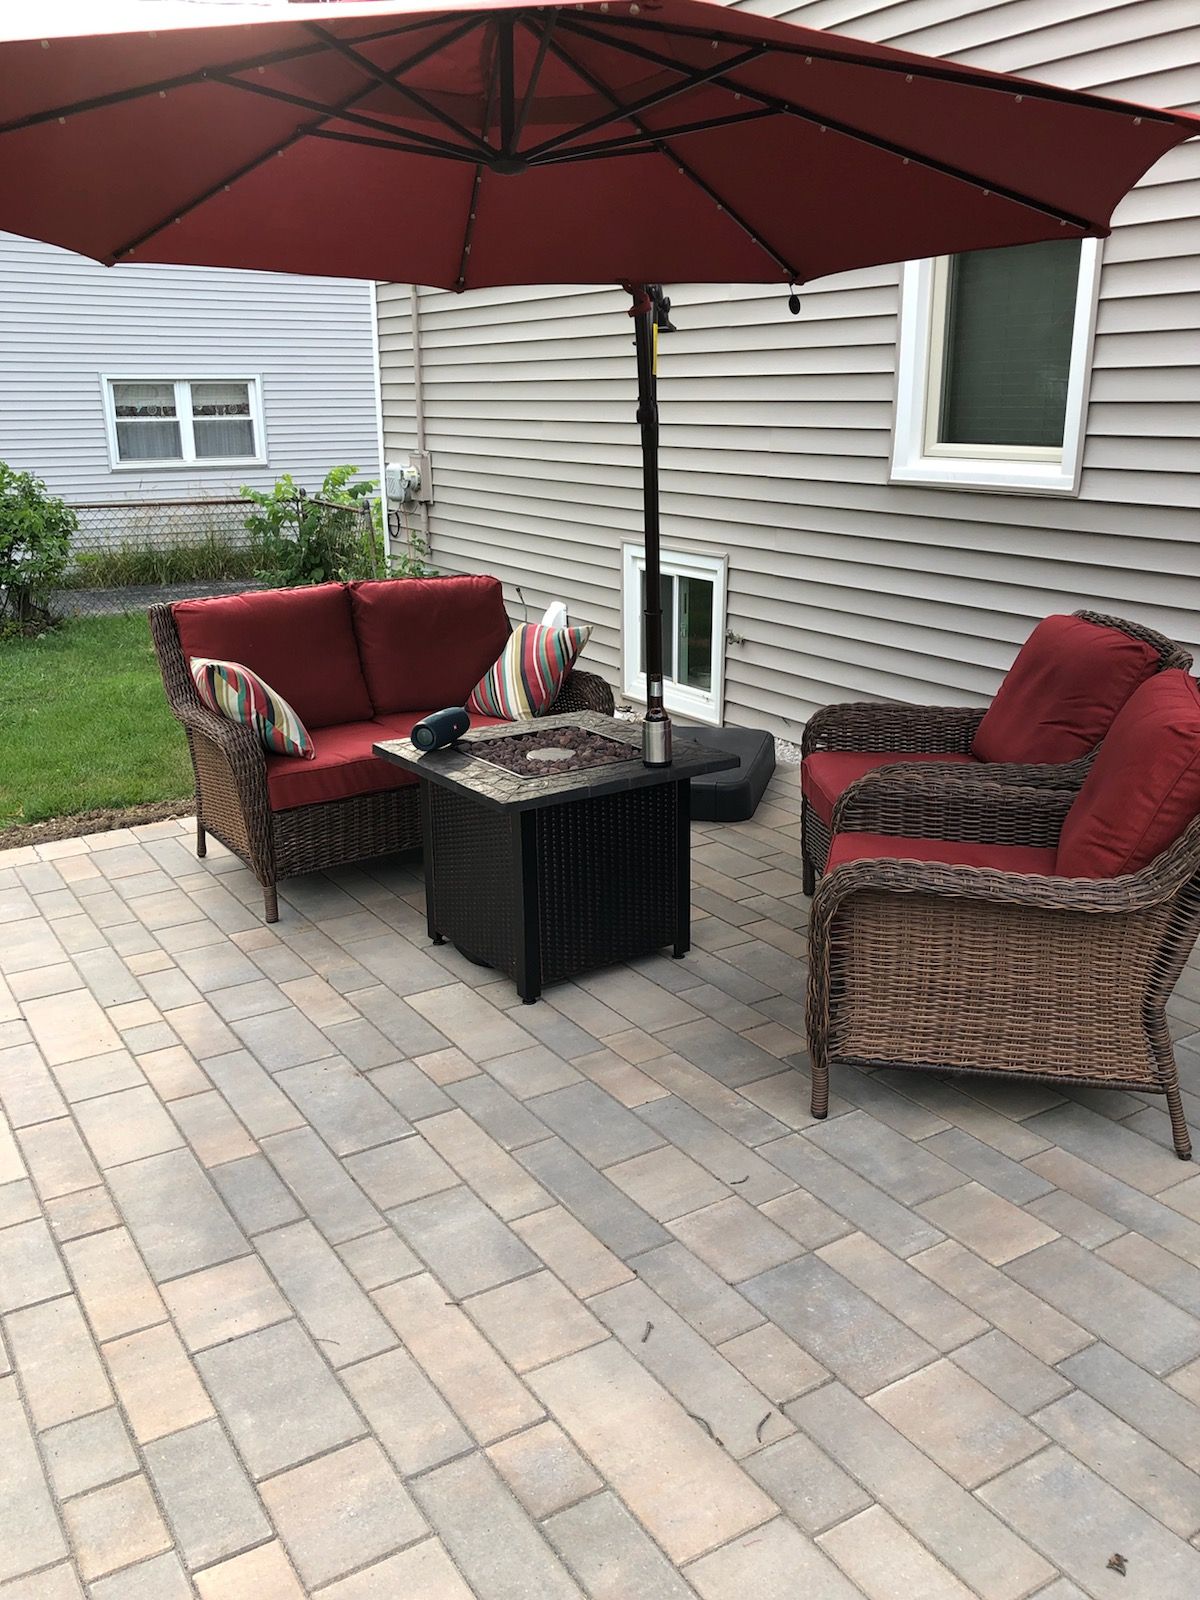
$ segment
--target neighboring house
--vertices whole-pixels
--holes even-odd
[[[51,246],[0,232],[0,460],[43,477],[52,492],[89,511],[80,519],[86,535],[152,537],[157,530],[202,531],[203,517],[187,509],[232,499],[244,483],[266,488],[285,471],[311,489],[334,464],[353,463],[373,478],[380,475],[372,284],[356,281],[215,269],[149,265],[109,268]],[[242,508],[228,507],[227,524],[240,529]]]
[[[1200,643],[1200,142],[1175,149],[1119,207],[1112,237],[850,273],[806,287],[801,317],[788,316],[786,288],[669,286],[678,332],[661,339],[662,497],[673,622],[671,705],[709,720],[766,725],[786,736],[824,702],[878,696],[966,704],[988,697],[1031,625],[1049,611],[1082,606],[1131,614],[1194,646]],[[614,288],[487,291],[463,297],[393,285],[378,290],[386,452],[392,460],[421,445],[432,454],[432,557],[442,570],[492,570],[502,577],[519,618],[518,585],[534,617],[552,595],[568,600],[574,620],[595,625],[588,661],[636,698],[641,499],[628,299]],[[794,8],[757,0],[753,9],[917,51],[1163,106],[1195,107],[1200,100],[1196,0],[821,0]],[[804,204],[803,174],[780,174],[779,204]]]

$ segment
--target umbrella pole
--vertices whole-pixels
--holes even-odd
[[[643,729],[643,762],[648,766],[671,765],[671,724],[663,702],[663,646],[660,572],[660,542],[658,460],[659,425],[656,392],[657,342],[656,309],[651,290],[646,285],[633,285],[629,288],[635,302],[630,313],[634,320],[638,381],[638,421],[640,426],[643,469],[645,573],[644,648],[647,695],[647,706]]]

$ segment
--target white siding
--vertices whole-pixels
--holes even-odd
[[[1085,606],[1132,614],[1200,648],[1200,143],[1167,156],[1120,208],[1104,260],[1081,496],[1066,500],[888,485],[900,270],[885,267],[823,280],[805,290],[802,317],[788,316],[785,289],[671,286],[679,332],[661,341],[662,483],[666,543],[729,552],[729,629],[746,640],[727,647],[726,720],[792,731],[821,703],[863,696],[973,703],[988,695],[1034,621],[1051,610]],[[442,570],[494,570],[536,610],[554,593],[596,629],[588,657],[619,682],[619,540],[638,534],[641,502],[628,300],[616,289],[419,294],[428,444],[433,456],[432,552]],[[975,0],[820,0],[798,7],[759,0],[747,9],[1079,88],[1192,109],[1200,100],[1195,0],[1005,0],[988,6]],[[413,446],[409,289],[380,288],[385,431],[391,453]]]
[[[311,487],[331,465],[350,462],[377,477],[378,451],[370,285],[363,282],[215,269],[143,265],[107,269],[70,251],[0,233],[0,459],[45,478],[51,490],[75,503],[221,498],[235,493],[242,482],[266,486],[285,471]],[[108,457],[101,386],[102,373],[185,378],[205,371],[261,377],[268,460],[266,466],[175,468],[112,471]]]

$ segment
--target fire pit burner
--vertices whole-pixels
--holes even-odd
[[[476,759],[499,766],[520,777],[537,778],[618,763],[628,763],[639,759],[638,751],[628,745],[581,727],[562,727],[536,732],[517,734],[465,744],[459,747]]]

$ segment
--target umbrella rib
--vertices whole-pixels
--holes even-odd
[[[317,113],[326,118],[341,120],[378,133],[416,141],[428,147],[426,153],[433,155],[444,155],[450,158],[462,156],[475,160],[474,154],[419,130],[400,126],[350,110],[337,108],[263,84],[234,77],[227,77],[223,74],[210,74],[211,79],[231,87]],[[380,144],[383,140],[375,140],[371,143]]]
[[[205,81],[209,75],[209,69],[203,68],[191,72],[57,106],[0,124],[0,136],[85,112],[152,96]],[[319,54],[324,47],[316,43],[268,53],[225,65],[219,70],[232,73],[283,64]],[[395,37],[445,21],[443,16],[364,36],[354,42],[367,43]]]
[[[564,164],[568,162],[627,154],[646,154],[645,142],[633,142],[628,138],[615,138],[585,146],[564,150],[530,162],[531,166],[548,166]],[[701,132],[777,116],[778,112],[768,106],[754,110],[731,114],[727,116],[695,121],[656,131],[658,139],[673,139]]]
[[[733,79],[717,77],[713,81],[719,86],[736,92],[764,107],[865,144],[873,148],[998,196],[1088,233],[1095,233],[1104,226],[974,172],[941,161],[912,148],[867,132],[853,125],[816,112]],[[669,64],[669,59],[647,49],[595,35],[590,28],[572,19],[563,23],[571,32],[659,64]]]
[[[513,135],[514,144],[519,143],[534,100],[536,90],[557,18],[557,13],[550,13],[544,20],[540,32],[535,35],[538,40],[538,49],[517,117]],[[523,15],[519,20],[532,33],[532,26]]]
[[[769,242],[666,142],[650,130],[634,115],[627,118],[652,148],[675,164],[679,172],[710,199],[767,255],[775,262],[788,281],[802,281],[802,275]],[[616,110],[623,110],[615,93],[588,68],[578,61],[560,43],[556,42],[550,46],[562,61],[597,93],[603,95]],[[574,23],[564,19],[563,25],[575,30]]]
[[[1177,126],[1187,118],[1159,109],[1126,104],[1084,91],[1071,90],[1021,77],[1004,75],[1003,81],[995,81],[966,69],[958,69],[952,64],[934,63],[919,57],[894,61],[869,57],[816,44],[793,44],[782,41],[771,41],[771,52],[913,77],[919,77],[999,93],[1094,109]],[[718,29],[703,29],[629,16],[609,17],[588,13],[588,19],[595,27],[613,29],[620,27],[718,43],[745,44],[744,36],[731,35]]]
[[[449,147],[443,150],[431,149],[423,145],[407,145],[395,140],[319,127],[313,127],[305,131],[304,137],[344,143],[403,154],[419,156],[432,160],[445,160],[474,165],[478,163],[474,151],[451,151]]]
[[[485,156],[492,157],[497,153],[489,144],[418,91],[402,83],[399,76],[417,63],[410,60],[390,71],[380,67],[318,23],[306,23],[307,30],[378,83],[410,100],[461,138],[474,146]],[[437,43],[437,50],[478,27],[486,26],[486,19],[479,15],[472,15],[459,29]]]
[[[764,54],[767,47],[758,45],[744,51],[738,56],[719,65],[693,72],[677,66],[676,71],[686,74],[684,81],[673,84],[664,89],[649,92],[638,100],[582,124],[569,133],[558,135],[522,153],[524,159],[533,161],[614,122],[657,107],[684,93],[710,82],[724,73],[745,65]]]

